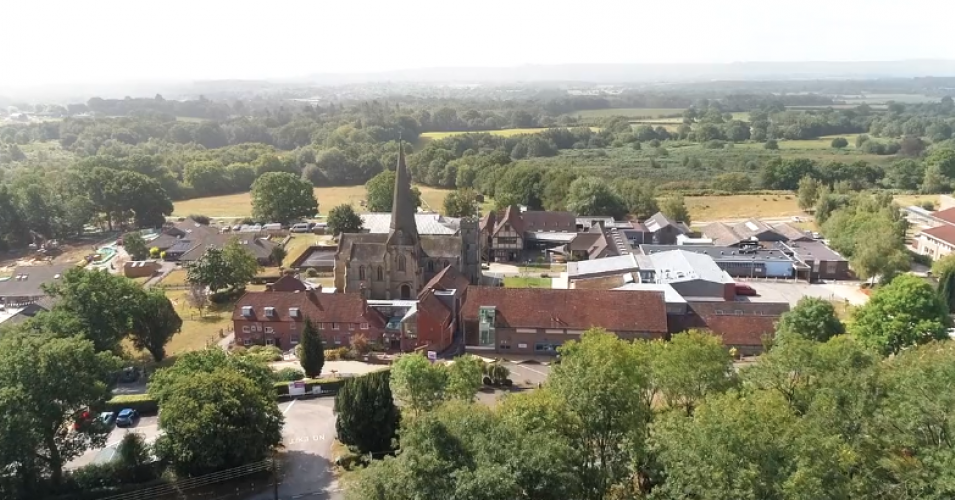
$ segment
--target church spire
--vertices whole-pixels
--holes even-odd
[[[411,190],[411,178],[406,166],[402,143],[399,138],[399,151],[396,169],[396,176],[389,238],[387,244],[392,245],[416,245],[419,240],[415,217],[416,209]]]

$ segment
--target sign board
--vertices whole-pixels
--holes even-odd
[[[521,343],[522,344],[518,344],[518,348],[522,349],[526,349],[527,348],[527,344]]]
[[[436,351],[427,351],[427,356],[429,360],[433,363],[437,360],[437,355]]]
[[[305,395],[305,381],[295,381],[290,383],[289,384],[289,395],[294,396]]]
[[[312,387],[312,394],[315,395],[321,395],[322,393],[321,387],[320,385],[316,385]]]

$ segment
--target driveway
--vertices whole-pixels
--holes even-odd
[[[66,467],[69,469],[73,469],[94,463],[106,463],[112,460],[116,452],[116,450],[124,435],[128,433],[139,433],[143,435],[147,443],[153,443],[161,433],[158,427],[158,417],[142,417],[135,427],[127,428],[114,427],[107,440],[106,446],[99,449],[89,450],[84,454],[70,462]]]

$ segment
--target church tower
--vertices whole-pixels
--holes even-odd
[[[420,238],[417,229],[415,216],[417,209],[413,199],[411,188],[411,177],[406,166],[402,143],[399,142],[399,153],[397,162],[390,230],[385,246],[388,274],[386,286],[391,299],[415,299],[423,284],[422,279],[422,271],[419,261],[421,254]]]

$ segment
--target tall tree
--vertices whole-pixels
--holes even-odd
[[[806,211],[814,207],[818,201],[821,187],[821,183],[813,177],[806,176],[799,180],[797,192],[798,204],[801,209]]]
[[[627,214],[627,208],[623,199],[604,180],[594,177],[581,177],[572,182],[569,189],[566,203],[568,210],[579,215],[600,215],[621,218]]]
[[[346,233],[360,233],[363,228],[363,222],[359,214],[356,213],[352,205],[345,203],[333,208],[329,213],[327,221],[329,231],[334,235]]]
[[[266,459],[281,441],[283,415],[275,404],[273,393],[235,368],[221,367],[200,377],[185,377],[175,382],[175,390],[160,400],[159,428],[164,432],[155,442],[155,450],[158,457],[169,462],[178,473],[186,475],[202,475]]]
[[[781,316],[777,328],[777,334],[797,334],[814,341],[824,342],[837,335],[845,334],[845,327],[836,315],[833,305],[828,301],[814,297],[803,297],[795,307]]]
[[[182,381],[205,376],[221,369],[238,371],[246,378],[252,380],[262,391],[271,394],[274,389],[274,373],[265,362],[252,356],[231,356],[218,347],[211,347],[203,350],[189,352],[178,357],[176,363],[169,367],[158,370],[150,378],[148,393],[162,405],[165,400],[182,391],[178,386]]]
[[[955,269],[949,269],[945,270],[938,278],[939,282],[938,291],[940,299],[949,312],[955,311]]]
[[[447,385],[447,372],[442,366],[433,364],[421,354],[406,354],[399,357],[392,367],[390,381],[392,393],[396,399],[417,415],[432,409],[444,399]]]
[[[477,198],[477,193],[469,188],[461,188],[446,195],[443,203],[444,207],[444,214],[451,217],[472,217],[476,215],[478,207]]]
[[[58,299],[51,313],[38,316],[33,321],[62,336],[82,335],[91,340],[98,351],[118,351],[121,339],[130,333],[132,325],[132,311],[129,305],[138,303],[143,293],[142,289],[129,279],[102,271],[91,271],[75,268],[65,272],[60,279],[50,285],[44,285],[44,290],[52,297]]]
[[[149,249],[144,239],[141,234],[137,232],[127,234],[123,238],[123,245],[126,251],[133,260],[140,261],[145,260],[149,255]]]
[[[259,266],[257,259],[250,251],[240,244],[238,238],[232,238],[223,249],[222,256],[227,265],[229,271],[228,275],[229,279],[228,285],[233,289],[241,288],[250,282],[258,272]]]
[[[651,364],[653,385],[660,392],[668,407],[680,409],[691,416],[693,412],[706,396],[723,392],[734,385],[735,379],[732,358],[719,337],[700,331],[693,330],[672,336],[671,342],[662,345],[655,351],[656,355]]]
[[[325,362],[324,353],[324,347],[321,336],[310,319],[306,318],[302,332],[298,353],[300,363],[306,375],[311,378],[316,378],[320,376]]]
[[[252,185],[251,195],[252,199],[253,217],[257,220],[265,222],[279,222],[284,224],[304,218],[315,216],[318,212],[318,203],[314,195],[312,185],[294,174],[283,172],[269,172],[259,177]]]
[[[383,370],[347,380],[336,396],[335,404],[336,412],[336,429],[339,440],[346,445],[355,447],[362,454],[390,451],[393,447],[393,441],[396,437],[400,415],[398,409],[394,404],[390,386],[390,371]]]
[[[221,250],[216,248],[209,248],[200,258],[186,266],[187,274],[187,281],[194,286],[207,287],[214,293],[227,287],[231,283],[230,270]]]
[[[175,334],[181,331],[182,321],[169,299],[162,290],[154,289],[144,292],[137,302],[128,305],[133,311],[132,331],[130,337],[136,348],[148,351],[156,362],[162,361],[166,356],[165,347]]]
[[[948,338],[947,329],[951,322],[947,309],[931,286],[920,278],[909,275],[902,275],[876,291],[867,304],[856,310],[850,330],[861,342],[885,355],[896,353],[906,347]]]
[[[616,183],[615,188],[622,198],[628,213],[632,216],[639,220],[645,220],[660,210],[656,200],[656,194],[654,185],[649,182],[643,182],[630,179],[626,179]]]
[[[29,455],[18,458],[21,476],[37,478],[42,469],[49,470],[53,484],[60,485],[64,465],[89,449],[104,446],[108,433],[107,429],[84,422],[73,432],[73,425],[77,416],[84,410],[102,403],[112,396],[107,381],[109,375],[119,369],[121,360],[109,353],[97,352],[92,341],[79,338],[55,338],[48,333],[24,330],[8,332],[0,338],[0,401],[19,403],[14,407],[5,407],[0,412],[0,424],[11,421],[3,415],[8,410],[16,410],[21,426],[8,429],[22,432],[12,440],[13,448],[21,451],[29,450]],[[11,440],[11,436],[4,436],[0,442]]]
[[[679,222],[683,222],[688,225],[691,223],[691,220],[688,208],[686,206],[684,198],[682,195],[673,195],[666,197],[660,207],[660,211],[669,218]]]

